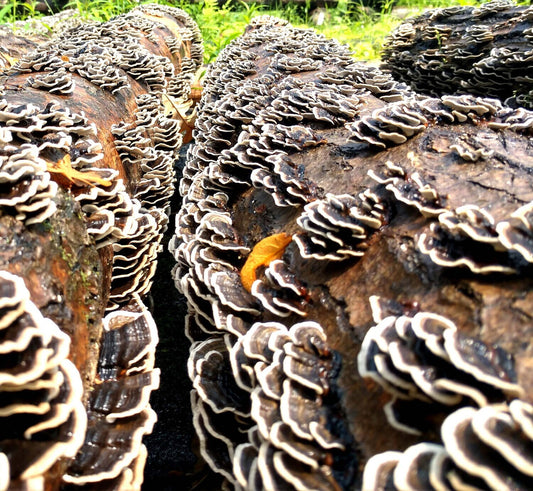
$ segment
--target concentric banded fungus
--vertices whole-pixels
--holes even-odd
[[[118,478],[143,452],[142,439],[144,435],[151,432],[156,419],[156,413],[150,408],[149,401],[150,393],[159,386],[159,369],[154,369],[155,349],[158,340],[157,329],[152,317],[138,298],[124,309],[109,313],[104,319],[104,331],[98,369],[98,382],[89,396],[88,409],[89,423],[84,443],[63,479],[68,483],[79,484],[93,483]]]
[[[508,102],[531,107],[532,78],[529,71],[531,26],[531,9],[525,6],[517,6],[513,1],[499,0],[476,7],[448,8],[430,11],[407,21],[391,33],[384,46],[383,65],[396,79],[409,84],[419,92],[434,95],[453,92],[462,93],[467,92],[501,98],[509,98]]]
[[[497,224],[496,228],[500,242],[508,249],[515,250],[521,254],[527,262],[533,262],[533,252],[532,231],[533,217],[532,213],[533,209],[533,202],[531,202],[521,207],[512,213],[509,221],[503,221]]]
[[[489,212],[472,205],[461,206],[453,212],[442,212],[438,217],[440,223],[431,225],[429,231],[421,233],[418,238],[417,247],[423,254],[428,254],[434,263],[447,267],[465,266],[475,273],[515,273],[520,268],[524,267],[524,261],[519,260],[514,252],[518,252],[526,261],[531,262],[532,257],[528,252],[528,236],[530,225],[527,217],[532,205],[528,204],[518,209],[511,214],[511,218],[497,223]],[[516,224],[514,228],[511,223]]]
[[[498,346],[489,346],[479,340],[462,334],[451,320],[438,315],[426,312],[418,312],[414,316],[404,315],[399,316],[391,315],[384,318],[367,332],[358,357],[358,368],[361,376],[371,378],[395,397],[386,407],[387,418],[392,425],[400,429],[417,433],[418,429],[410,427],[410,421],[416,420],[410,414],[407,421],[402,423],[402,412],[406,410],[405,404],[397,400],[414,399],[427,403],[432,401],[441,406],[457,406],[470,401],[482,407],[491,402],[503,401],[508,397],[523,395],[523,389],[517,384],[513,358]],[[375,309],[380,307],[375,299],[372,304]]]
[[[57,190],[56,182],[51,181],[50,176],[46,169],[46,163],[39,155],[38,147],[31,145],[23,145],[18,148],[9,144],[12,140],[12,136],[7,128],[3,138],[8,140],[2,147],[0,158],[0,182],[2,186],[2,191],[0,195],[0,207],[9,213],[13,213],[18,220],[24,220],[26,224],[41,223],[56,210],[53,200]]]
[[[237,385],[232,377],[228,350],[224,339],[214,337],[203,342],[196,343],[192,348],[188,364],[189,376],[193,382],[194,388],[191,392],[191,403],[193,411],[193,422],[197,433],[200,439],[200,449],[203,456],[212,469],[221,474],[231,482],[234,482],[231,470],[235,446],[246,440],[246,431],[250,426],[248,419],[250,408],[250,402],[244,391]]]
[[[339,261],[354,256],[363,256],[365,248],[365,242],[371,234],[380,228],[385,223],[385,210],[377,196],[365,192],[356,197],[349,195],[338,195],[328,194],[324,200],[315,201],[305,206],[304,211],[297,220],[298,225],[305,230],[306,234],[296,234],[294,239],[298,246],[303,258],[327,259]]]
[[[47,472],[59,459],[73,457],[81,446],[87,425],[87,417],[82,402],[82,383],[78,370],[68,358],[70,339],[50,319],[43,317],[33,303],[22,279],[4,271],[0,271],[0,305],[1,309],[0,328],[2,335],[0,346],[0,356],[2,363],[0,374],[0,392],[2,396],[0,415],[2,422],[0,437],[2,479],[8,479],[3,489],[7,489],[11,482],[23,485]]]
[[[37,89],[45,90],[51,93],[55,93],[63,95],[69,95],[73,93],[75,88],[75,83],[70,73],[68,73],[65,67],[61,67],[54,73],[49,73],[37,76],[28,80],[31,87]]]
[[[444,446],[432,443],[421,443],[410,447],[404,452],[387,452],[376,455],[369,460],[365,467],[362,490],[383,489],[459,489],[465,486],[477,489],[529,489],[533,475],[533,462],[531,456],[532,438],[523,429],[524,419],[527,426],[532,420],[515,414],[511,408],[518,406],[527,406],[529,412],[532,406],[516,398],[509,404],[488,405],[482,408],[464,407],[451,414],[444,420],[441,432]]]
[[[101,483],[101,489],[140,489],[146,454],[141,438],[151,430],[156,418],[148,403],[150,392],[159,385],[159,372],[153,368],[157,338],[155,327],[141,300],[149,290],[162,235],[168,221],[169,202],[174,189],[174,159],[182,142],[181,127],[182,116],[177,108],[189,106],[190,84],[203,59],[199,29],[183,11],[169,7],[145,5],[105,23],[80,24],[74,29],[65,28],[50,42],[39,45],[4,73],[0,106],[0,226],[13,226],[13,241],[24,250],[48,232],[58,258],[46,251],[47,245],[40,242],[30,267],[25,259],[7,260],[9,269],[26,273],[35,301],[73,338],[71,357],[81,370],[86,392],[65,389],[75,385],[76,369],[63,359],[69,354],[65,339],[48,335],[42,351],[37,341],[29,343],[35,353],[20,366],[28,366],[29,373],[45,359],[38,354],[43,351],[60,366],[40,383],[28,381],[24,390],[11,390],[0,408],[1,417],[18,419],[28,410],[32,422],[24,435],[28,442],[18,442],[18,422],[11,442],[0,446],[0,455],[17,456],[17,465],[1,461],[2,471],[7,465],[7,486],[54,489],[71,484]],[[58,216],[76,222],[84,214],[83,246],[67,237],[71,224],[62,222],[57,232]],[[114,324],[101,340],[100,365],[96,374],[101,316],[107,300],[110,313],[104,322]],[[49,287],[50,275],[44,275],[38,288],[40,272],[53,271],[53,282],[65,283],[65,295],[49,293],[64,290]],[[99,283],[87,276],[84,247],[94,252],[91,274],[98,275]],[[67,263],[78,282],[70,282],[63,274],[63,263]],[[23,471],[27,459],[35,459],[36,470]],[[12,397],[20,397],[17,414],[13,413]],[[42,440],[38,451],[28,447],[34,440]],[[57,440],[55,447],[45,443],[49,435]],[[72,457],[81,449],[70,466],[62,457]],[[80,329],[79,312],[88,312]],[[64,299],[78,303],[69,311]],[[22,472],[33,473],[30,483]],[[39,452],[48,455],[38,464]],[[48,270],[40,264],[49,259]]]
[[[280,317],[286,317],[294,313],[306,317],[305,306],[307,302],[305,285],[300,281],[296,277],[287,265],[281,260],[274,260],[268,266],[265,271],[265,280],[256,280],[252,285],[251,291],[252,295],[260,301],[264,309],[270,311]]]
[[[386,161],[385,167],[383,174],[377,174],[373,169],[369,171],[369,175],[380,184],[384,184],[387,190],[392,191],[396,199],[408,205],[416,207],[423,216],[438,216],[446,210],[442,206],[445,199],[439,195],[437,191],[422,178],[418,172],[408,175],[401,166],[390,161]]]
[[[337,368],[334,354],[327,347],[325,335],[319,325],[313,322],[296,323],[289,331],[280,323],[256,323],[231,349],[232,366],[236,380],[241,380],[245,360],[251,370],[246,388],[251,391],[251,416],[259,430],[259,447],[252,453],[253,441],[241,444],[235,451],[234,473],[238,483],[246,488],[250,479],[261,482],[264,487],[274,486],[278,488],[291,485],[297,488],[316,489],[338,489],[339,485],[335,480],[341,478],[340,462],[347,457],[342,453],[350,443],[340,432],[335,435],[325,428],[327,420],[335,419],[332,399],[327,404],[324,399],[330,399],[330,391]],[[254,477],[249,476],[256,465],[258,474]]]
[[[110,187],[95,186],[77,195],[75,200],[80,203],[82,211],[85,213],[88,231],[94,238],[97,249],[114,243],[119,239],[132,234],[136,227],[135,217],[139,214],[140,205],[130,198],[121,179],[115,179]],[[115,177],[118,173],[108,169],[106,178],[110,179]]]
[[[407,489],[459,489],[463,486],[474,486],[473,489],[479,489],[480,482],[470,477],[454,466],[445,448],[439,444],[423,442],[412,446],[403,452],[389,451],[375,455],[369,460],[364,469],[362,489],[368,491],[375,489],[388,489],[392,490]]]
[[[409,138],[423,131],[427,125],[428,121],[421,111],[417,110],[416,104],[411,105],[407,102],[399,102],[374,111],[371,117],[364,117],[356,123],[348,127],[354,135],[353,138],[367,143],[371,146],[375,146],[383,148],[404,143]]]
[[[453,231],[434,223],[427,232],[421,233],[418,238],[417,247],[420,252],[429,256],[434,263],[446,267],[466,267],[473,272],[486,274],[495,273],[513,273],[517,270],[507,252],[496,252],[493,246],[487,246],[484,240],[478,240],[472,239],[458,228]]]
[[[162,236],[162,232],[167,222],[167,218],[165,214],[157,210],[149,212],[142,208],[138,208],[135,216],[136,222],[135,226],[128,235],[123,235],[120,240],[113,244],[114,254],[113,258],[111,286],[108,309],[114,309],[122,305],[128,304],[135,295],[145,296],[151,287],[151,281],[157,265],[157,255],[160,250],[160,243]]]
[[[173,161],[182,142],[179,121],[165,116],[165,105],[158,97],[144,93],[135,100],[138,106],[135,123],[128,125],[123,124],[112,127],[115,138],[115,146],[124,164],[141,171],[141,177],[135,186],[134,196],[141,201],[142,205],[149,209],[156,208],[161,209],[168,214],[169,202],[174,190],[174,182],[175,172],[173,166]]]
[[[201,342],[192,348],[188,364],[189,376],[193,382],[194,387],[203,401],[211,407],[213,411],[219,413],[227,411],[233,412],[245,418],[249,415],[249,400],[240,388],[236,386],[235,381],[228,372],[229,362],[229,355],[224,339],[216,338]]]
[[[400,145],[420,133],[425,131],[427,127],[444,121],[457,124],[484,119],[493,119],[504,118],[508,111],[502,108],[502,104],[497,100],[466,95],[464,96],[443,96],[439,99],[410,98],[376,109],[370,114],[363,115],[358,121],[346,125],[351,133],[351,139],[382,150],[392,146]]]
[[[211,423],[217,414],[208,402],[205,387],[193,396],[214,414],[199,409],[195,419],[208,463],[228,480],[245,489],[350,489],[358,486],[351,437],[355,437],[362,462],[386,450],[408,447],[420,439],[434,439],[443,416],[465,403],[486,405],[529,393],[533,379],[528,375],[531,362],[530,321],[533,311],[529,266],[499,236],[498,223],[509,222],[513,212],[533,199],[529,169],[532,160],[530,134],[532,112],[506,108],[497,100],[465,95],[431,99],[417,96],[376,69],[352,62],[343,49],[308,32],[294,29],[283,21],[261,17],[223,51],[206,75],[195,135],[180,184],[183,201],[170,247],[177,261],[173,279],[187,297],[194,364],[206,358],[205,369],[213,366],[208,384],[191,369],[196,384],[213,385],[223,367],[229,365],[243,401],[251,401],[251,421],[234,425],[242,430],[248,425],[247,440],[232,446],[230,434]],[[513,267],[513,274],[484,276],[466,268],[450,270],[421,251],[417,241],[433,225],[450,232],[450,249],[471,257],[480,243],[490,255],[474,261]],[[276,260],[263,264],[242,284],[251,286],[248,296],[235,282],[253,245],[282,233],[294,239]],[[395,394],[395,402],[388,404],[379,386],[356,373],[355,357],[372,321],[367,298],[374,293],[391,301],[381,301],[374,324],[393,319],[381,339],[373,327],[364,346],[364,369]],[[280,320],[292,325],[304,313],[311,324],[318,321],[327,337],[328,352],[293,339]],[[469,482],[461,469],[455,469],[449,482]],[[394,364],[385,343],[398,343],[394,358],[404,370]],[[411,434],[385,427],[387,416],[401,429],[410,428]],[[488,368],[497,370],[490,376],[479,375],[486,360]],[[301,71],[294,72],[293,59],[302,59]],[[412,434],[416,424],[424,426],[420,438]],[[282,276],[273,273],[278,264],[285,268]],[[344,363],[339,371],[334,351]],[[494,346],[495,359],[485,352]]]

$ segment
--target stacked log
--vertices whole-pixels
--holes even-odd
[[[525,107],[531,109],[533,105],[533,75],[531,66],[531,54],[533,9],[524,5],[518,6],[510,0],[497,0],[475,7],[454,7],[430,10],[419,16],[408,20],[396,28],[385,41],[382,58],[382,68],[389,71],[395,78],[409,84],[418,92],[435,96],[453,93],[459,94],[470,93],[483,96],[496,97],[506,101],[508,105]]]
[[[531,426],[533,411],[532,279],[532,112],[505,107],[499,100],[467,95],[432,98],[417,95],[376,68],[353,62],[346,49],[311,32],[294,28],[279,19],[259,17],[221,54],[206,76],[195,132],[195,140],[180,183],[183,204],[177,216],[175,236],[170,246],[177,262],[174,272],[176,287],[187,297],[186,333],[192,343],[188,368],[194,388],[191,401],[202,453],[210,466],[237,489],[456,489],[467,486],[526,489],[531,482]]]
[[[152,429],[156,416],[149,403],[150,394],[159,384],[159,370],[154,367],[157,328],[144,302],[150,289],[163,234],[168,222],[169,204],[174,188],[174,161],[182,142],[182,123],[186,120],[191,83],[202,60],[202,47],[198,27],[183,11],[169,7],[145,5],[103,24],[89,23],[62,32],[49,43],[40,42],[20,58],[4,57],[9,66],[1,75],[0,126],[0,232],[2,239],[0,259],[1,316],[0,391],[2,398],[0,440],[0,489],[57,489],[82,486],[110,489],[140,489],[146,452],[141,438]]]

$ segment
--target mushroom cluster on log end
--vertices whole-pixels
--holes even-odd
[[[382,57],[382,68],[388,70],[395,78],[404,82],[420,93],[434,95],[450,93],[470,93],[500,98],[515,106],[533,108],[533,74],[531,66],[531,45],[533,37],[533,7],[523,5],[518,6],[512,0],[495,0],[476,7],[452,7],[430,10],[417,17],[406,20],[389,35],[385,42]]]
[[[344,47],[306,30],[297,29],[280,20],[265,16],[254,19],[243,35],[228,46],[207,72],[192,145],[180,184],[183,204],[176,217],[176,232],[169,246],[175,257],[174,282],[189,304],[185,333],[192,343],[188,369],[194,388],[191,398],[201,451],[210,466],[238,489],[359,489],[366,464],[379,469],[364,482],[386,483],[403,451],[422,442],[440,440],[440,426],[461,411],[505,410],[505,404],[532,404],[533,323],[531,179],[533,112],[505,107],[501,101],[472,95],[451,95],[434,98],[418,95],[380,70],[353,61]],[[451,457],[446,472],[463,452],[465,436],[456,436],[455,443],[443,442]],[[370,460],[386,452],[395,452],[391,463]],[[452,475],[477,477],[459,463]]]
[[[0,232],[3,238],[0,250],[2,336],[5,378],[0,374],[0,397],[6,403],[0,413],[0,489],[58,489],[85,486],[129,490],[140,489],[147,454],[141,439],[152,430],[156,416],[149,403],[150,393],[159,386],[159,370],[154,368],[157,328],[144,303],[151,286],[174,188],[174,163],[182,142],[182,126],[191,116],[190,94],[192,81],[203,59],[199,29],[183,10],[157,5],[144,5],[104,23],[81,24],[74,29],[64,29],[51,40],[9,62],[0,75]]]

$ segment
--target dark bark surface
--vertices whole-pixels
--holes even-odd
[[[179,107],[190,95],[190,83],[203,56],[197,26],[182,10],[145,5],[106,24],[82,24],[58,34],[50,44],[39,37],[24,40],[15,36],[4,37],[5,69],[1,74],[2,94],[0,183],[0,267],[22,278],[29,293],[28,308],[35,305],[48,324],[69,334],[70,347],[53,370],[69,374],[61,383],[60,396],[69,400],[56,402],[57,390],[49,404],[71,414],[57,429],[17,440],[19,433],[36,422],[22,410],[14,425],[2,422],[0,441],[2,483],[11,477],[11,486],[77,489],[77,483],[113,489],[140,489],[146,455],[141,436],[150,432],[157,415],[149,406],[149,395],[159,384],[159,372],[154,366],[157,331],[151,316],[143,302],[150,288],[173,191],[173,161],[182,142],[180,125],[187,112]],[[35,342],[35,359],[44,360]],[[24,394],[25,383],[22,379],[16,390]],[[80,375],[84,388],[76,389]],[[30,467],[40,457],[44,463]]]

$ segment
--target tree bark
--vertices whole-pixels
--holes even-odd
[[[99,481],[113,489],[139,489],[146,455],[139,436],[152,430],[154,415],[145,396],[137,403],[127,398],[147,394],[157,386],[158,370],[154,370],[155,326],[142,301],[149,291],[162,235],[168,221],[169,202],[173,191],[173,161],[182,142],[181,127],[188,115],[191,83],[202,60],[202,48],[197,26],[183,11],[169,7],[143,6],[103,24],[84,24],[65,30],[48,43],[37,37],[29,41],[15,36],[4,38],[5,68],[2,74],[2,134],[0,171],[10,176],[12,160],[25,154],[40,171],[27,174],[26,181],[3,180],[0,213],[1,254],[0,268],[23,278],[32,303],[71,338],[68,358],[73,361],[83,384],[84,416],[76,412],[81,419],[89,417],[86,440],[65,453],[29,472],[19,450],[26,448],[33,459],[36,445],[30,440],[7,438],[0,430],[0,452],[7,452],[9,485],[56,490],[66,486],[65,482],[80,484]],[[109,354],[117,329],[130,332],[118,322],[111,323],[111,311],[121,313],[124,319],[145,319],[144,339],[130,342],[124,368],[110,365]],[[21,207],[16,194],[31,183],[50,181],[41,207]],[[117,402],[100,406],[106,389]],[[137,386],[131,394],[131,384],[138,384],[139,374],[149,381]],[[54,434],[37,437],[44,441],[54,445]],[[118,405],[138,405],[121,414]],[[147,350],[142,359],[131,350]],[[120,432],[121,444],[110,440]],[[143,362],[136,369],[126,369],[130,364]],[[10,455],[17,455],[18,462],[10,462]],[[108,456],[110,447],[114,451],[111,463]],[[88,424],[77,427],[85,433]],[[112,326],[104,332],[102,323]]]

